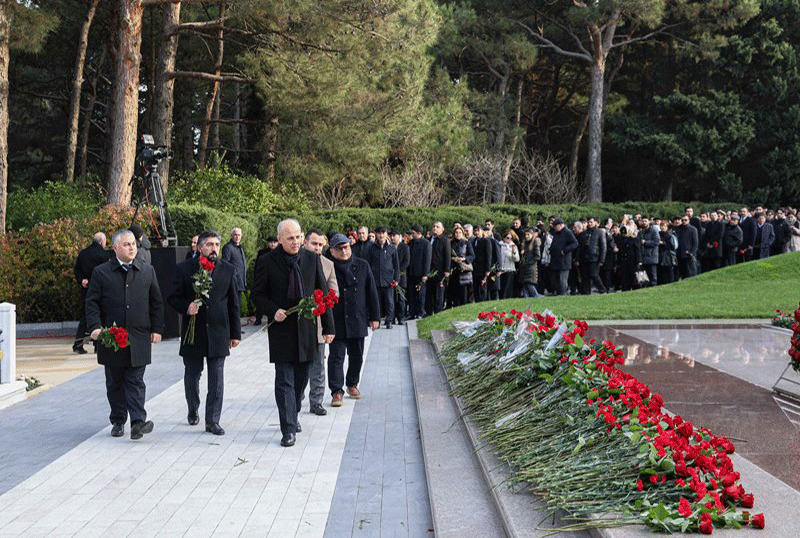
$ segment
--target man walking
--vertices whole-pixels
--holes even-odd
[[[185,368],[184,381],[185,395],[188,408],[187,420],[190,425],[199,424],[199,384],[205,357],[208,365],[208,389],[205,408],[205,419],[206,431],[216,435],[224,435],[224,429],[219,425],[223,400],[224,386],[224,363],[232,348],[237,346],[241,339],[240,316],[240,296],[234,287],[235,271],[232,265],[218,258],[221,242],[221,235],[214,230],[207,230],[198,235],[198,256],[178,264],[173,282],[173,289],[167,300],[168,304],[183,316],[183,332],[179,353],[183,358]],[[194,289],[194,277],[201,269],[211,267],[211,289],[207,298],[200,302]],[[192,316],[195,316],[193,341],[187,341],[187,330]]]
[[[408,270],[408,291],[410,316],[412,320],[424,317],[424,310],[426,302],[427,280],[430,272],[432,247],[430,242],[423,237],[421,226],[417,224],[412,227],[411,232],[412,239],[409,246],[410,254],[410,264]]]
[[[385,317],[385,325],[387,329],[391,328],[395,316],[394,289],[399,279],[399,261],[396,248],[389,243],[386,228],[380,225],[375,231],[376,235],[376,241],[370,244],[366,253],[366,258],[372,270],[381,304],[381,309]]]
[[[72,349],[74,353],[83,354],[87,353],[84,347],[84,340],[89,334],[87,326],[85,306],[86,295],[92,272],[94,268],[108,261],[110,257],[110,253],[105,250],[106,242],[106,235],[100,231],[94,234],[92,243],[87,247],[80,251],[76,260],[74,271],[76,280],[79,286],[81,302],[80,303],[81,314]]]
[[[436,274],[427,280],[427,292],[425,310],[427,315],[431,315],[442,311],[444,306],[444,291],[446,286],[446,282],[450,275],[451,257],[451,248],[450,241],[444,233],[444,225],[440,222],[433,223],[433,235],[431,239],[431,262],[430,266],[431,272],[436,271]]]
[[[252,296],[254,301],[273,322],[268,328],[269,340],[269,361],[275,365],[275,397],[280,419],[281,445],[285,447],[294,446],[297,433],[301,431],[298,417],[302,396],[308,380],[309,365],[318,355],[316,322],[294,313],[288,315],[287,310],[297,305],[303,297],[313,297],[316,288],[327,294],[328,289],[319,256],[308,250],[301,248],[305,237],[299,224],[295,219],[287,219],[280,222],[277,228],[279,246],[265,256],[255,280]],[[324,343],[329,343],[334,339],[333,315],[329,310],[320,316]]]
[[[121,230],[112,235],[112,244],[115,256],[93,270],[88,286],[85,305],[88,328],[91,332],[91,338],[97,340],[103,328],[110,328],[115,325],[126,329],[129,336],[129,345],[118,350],[99,345],[97,349],[98,362],[104,366],[107,394],[111,410],[109,418],[112,425],[111,436],[118,437],[124,435],[124,425],[129,415],[131,420],[130,438],[135,440],[152,431],[154,426],[152,421],[148,421],[144,406],[146,386],[143,378],[146,366],[151,362],[151,344],[160,342],[164,327],[162,298],[154,268],[136,258],[137,244],[133,233],[128,230]]]
[[[407,313],[407,309],[406,290],[408,286],[407,270],[410,264],[410,251],[408,246],[403,240],[402,235],[399,230],[392,230],[390,234],[390,239],[393,245],[397,250],[399,269],[399,277],[397,286],[395,288],[395,317],[398,325],[404,325]],[[397,291],[398,289],[403,291]]]
[[[341,294],[339,302],[333,307],[333,315],[335,323],[335,337],[330,345],[330,356],[328,362],[328,383],[332,397],[331,407],[340,407],[343,403],[344,388],[346,385],[348,396],[353,399],[361,399],[361,393],[358,387],[363,360],[364,340],[367,335],[368,326],[375,330],[380,326],[380,305],[372,270],[367,262],[352,255],[351,248],[348,240],[343,234],[336,234],[331,238],[330,249]],[[348,358],[348,367],[346,377],[343,367],[346,351]]]
[[[309,394],[310,412],[323,417],[327,412],[322,405],[325,391],[325,343],[323,338],[321,321],[317,318],[317,357],[311,363],[309,367]],[[319,229],[308,231],[305,237],[304,248],[316,254],[320,259],[328,288],[338,295],[340,294],[333,263],[330,259],[321,256],[325,243],[325,237]]]

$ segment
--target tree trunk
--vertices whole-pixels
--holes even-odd
[[[157,75],[154,91],[153,108],[153,123],[152,134],[156,145],[171,149],[172,145],[173,114],[174,104],[174,88],[175,80],[166,74],[174,71],[176,60],[178,44],[178,34],[172,31],[180,22],[181,3],[178,2],[162,6],[162,25],[161,32],[162,40],[158,52],[155,68]],[[160,179],[164,193],[168,192],[170,166],[170,159],[162,159],[159,164]]]
[[[604,62],[594,62],[591,66],[591,93],[588,108],[588,148],[587,171],[587,187],[588,201],[593,202],[602,201],[601,151],[602,147],[604,95]]]
[[[201,169],[205,166],[207,157],[207,151],[211,122],[215,101],[220,88],[220,84],[219,80],[213,80],[210,85],[203,122],[201,129],[198,153],[198,164]],[[219,20],[220,26],[217,36],[218,47],[214,75],[221,76],[224,50],[224,26],[225,4],[223,1],[219,8]]]
[[[574,137],[569,169],[569,174],[571,179],[574,180],[577,178],[577,169],[581,142],[587,129],[589,115],[588,117],[588,110],[582,119],[581,124]]]
[[[0,234],[4,234],[6,229],[7,209],[8,163],[8,136],[9,114],[8,108],[9,88],[8,74],[9,70],[10,46],[10,27],[7,9],[5,2],[0,2]]]
[[[84,20],[80,33],[75,65],[75,70],[72,87],[69,116],[69,128],[64,176],[67,182],[72,182],[74,178],[80,115],[80,107],[82,92],[83,77],[89,32],[98,5],[100,0],[92,0]]]
[[[279,120],[277,116],[267,112],[268,119],[263,129],[263,138],[260,144],[262,151],[262,159],[264,163],[262,181],[274,181],[277,155],[278,126]]]
[[[233,162],[236,163],[239,161],[242,144],[241,145],[243,131],[242,126],[239,122],[241,119],[241,98],[242,94],[239,82],[233,82],[234,98],[234,102],[233,117],[234,121],[233,148],[234,153]]]
[[[92,124],[92,118],[97,98],[97,83],[108,53],[108,47],[103,47],[100,57],[95,69],[91,73],[87,75],[88,91],[88,98],[82,111],[83,119],[80,129],[80,133],[77,153],[79,157],[77,167],[79,176],[83,176],[87,173],[88,165],[88,147]],[[83,97],[87,92],[81,92]]]
[[[143,8],[141,0],[118,0],[118,27],[114,29],[116,33],[116,53],[112,97],[112,110],[110,118],[110,147],[108,179],[108,196],[107,201],[109,205],[129,205],[131,201],[131,189],[130,180],[134,171],[138,121],[139,68],[141,60],[140,52]]]
[[[522,93],[524,84],[524,76],[518,82],[516,100],[516,105],[514,129],[514,133],[511,145],[506,156],[501,183],[498,189],[499,198],[497,203],[505,203],[506,198],[506,194],[510,173],[519,139],[519,131],[521,116]]]

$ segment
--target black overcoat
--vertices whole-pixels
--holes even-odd
[[[351,257],[349,264],[333,260],[336,274],[336,278],[341,297],[333,310],[335,325],[336,339],[360,338],[368,335],[367,329],[370,321],[380,321],[380,304],[373,273],[368,263],[363,259]]]
[[[293,314],[281,322],[276,322],[269,325],[269,360],[273,363],[309,362],[317,358],[317,326],[315,320]],[[256,306],[272,320],[279,309],[287,310],[298,302],[288,300],[288,278],[290,267],[284,256],[284,249],[280,246],[262,257],[264,262],[259,264],[259,271],[255,276],[251,298]],[[313,296],[314,289],[319,289],[327,294],[328,289],[321,262],[318,255],[301,247],[299,264],[304,296]],[[323,335],[335,335],[332,311],[328,310],[320,317]]]
[[[431,267],[431,259],[432,247],[429,241],[424,238],[420,238],[411,240],[409,247],[410,253],[410,264],[408,270],[408,275],[412,277],[423,277],[429,274]]]
[[[151,265],[136,259],[132,262],[130,270],[126,272],[115,257],[96,267],[92,272],[85,302],[87,325],[89,333],[101,327],[110,328],[115,322],[118,327],[123,327],[128,331],[130,346],[115,352],[112,348],[97,345],[98,363],[116,367],[148,365],[151,361],[151,333],[163,334],[164,327],[162,298],[155,271]]]
[[[193,277],[200,267],[200,257],[195,257],[177,264],[171,292],[167,299],[168,304],[182,316],[182,334],[179,354],[184,357],[209,357],[214,358],[228,356],[230,352],[230,340],[241,340],[240,309],[240,301],[235,284],[235,268],[229,263],[218,258],[211,275],[212,285],[209,296],[196,314],[194,343],[190,345],[186,341],[186,333],[191,317],[187,314],[188,306],[197,298],[193,286]]]
[[[452,254],[450,240],[443,234],[438,236],[435,236],[432,242],[431,261],[430,267],[432,271],[436,270],[436,275],[432,277],[432,280],[437,281],[444,279],[444,272],[450,273],[451,257]]]
[[[76,281],[80,287],[83,279],[90,279],[93,269],[99,265],[106,262],[110,259],[112,253],[104,249],[100,244],[93,241],[88,247],[80,251],[76,259],[74,270]]]
[[[398,284],[403,288],[407,287],[407,272],[410,262],[410,250],[407,244],[402,241],[396,245],[398,255],[399,269],[400,274]]]
[[[558,233],[553,229],[552,236],[552,240],[550,248],[550,269],[554,271],[566,271],[571,269],[572,265],[572,253],[578,249],[579,244],[573,232],[565,226]]]

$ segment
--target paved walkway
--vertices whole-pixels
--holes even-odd
[[[203,432],[202,426],[188,427],[176,340],[154,346],[154,364],[147,369],[148,411],[157,428],[139,442],[110,437],[101,369],[95,369],[0,412],[0,536],[219,536],[424,536],[432,528],[407,356],[408,342],[405,329],[377,330],[371,337],[361,385],[366,396],[361,401],[345,400],[345,405],[322,417],[302,412],[303,429],[294,448],[280,448],[280,435],[273,391],[274,370],[266,358],[266,334],[259,332],[247,337],[226,362],[226,393],[222,424],[227,434],[219,438]]]

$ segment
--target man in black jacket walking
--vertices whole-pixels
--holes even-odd
[[[380,322],[380,305],[374,279],[373,271],[365,260],[353,256],[348,239],[343,234],[335,234],[331,239],[329,252],[333,261],[340,293],[340,299],[333,309],[335,329],[335,338],[330,344],[330,354],[328,360],[328,383],[332,397],[331,407],[340,407],[343,403],[344,388],[346,385],[348,396],[353,399],[361,399],[361,393],[358,387],[363,360],[364,340],[368,333],[367,328],[378,329]],[[346,376],[343,369],[345,353],[348,357],[348,368]]]
[[[221,240],[220,234],[212,229],[198,235],[198,247],[199,257],[186,260],[177,266],[172,292],[167,299],[168,304],[183,316],[183,333],[179,352],[185,365],[184,385],[188,411],[187,419],[190,425],[199,424],[199,383],[203,367],[203,359],[206,358],[208,366],[208,389],[205,408],[205,419],[206,431],[218,435],[224,435],[224,429],[219,425],[223,400],[224,386],[224,362],[231,349],[237,346],[241,339],[240,316],[240,298],[235,286],[235,270],[232,265],[218,258]],[[209,296],[200,301],[193,288],[194,276],[204,267],[213,267],[211,277],[212,281]],[[192,341],[187,341],[187,330],[191,317],[195,316],[195,331]]]
[[[100,231],[94,234],[92,243],[78,254],[75,265],[74,270],[76,280],[79,286],[81,300],[80,304],[81,312],[79,323],[72,348],[75,353],[82,354],[88,353],[84,347],[84,340],[88,335],[85,307],[84,306],[88,287],[91,275],[94,268],[109,260],[111,253],[105,250],[106,242],[106,235]]]
[[[126,329],[129,336],[129,345],[117,350],[99,344],[97,350],[98,362],[104,366],[107,394],[111,410],[109,418],[112,425],[111,436],[118,437],[124,435],[124,425],[129,415],[131,420],[130,438],[135,440],[152,431],[154,426],[152,421],[148,421],[144,407],[146,386],[143,378],[146,366],[151,362],[151,344],[160,342],[164,327],[162,298],[154,268],[136,258],[137,244],[133,233],[128,230],[120,230],[113,235],[112,241],[115,257],[95,268],[91,275],[85,303],[88,328],[91,332],[91,338],[97,340],[103,328],[110,328],[115,325]]]

